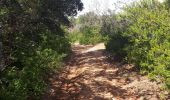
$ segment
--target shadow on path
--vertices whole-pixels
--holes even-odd
[[[129,99],[133,100],[140,99],[143,94],[138,91],[133,90],[134,85],[139,84],[143,78],[136,70],[132,65],[117,63],[119,62],[114,62],[110,63],[104,51],[104,47],[98,47],[101,48],[89,46],[79,46],[81,45],[73,47],[73,53],[66,65],[60,73],[53,75],[49,78],[50,84],[48,93],[42,98],[45,100],[129,100]],[[154,100],[159,100],[157,96],[157,94]],[[98,45],[101,46],[103,45]]]

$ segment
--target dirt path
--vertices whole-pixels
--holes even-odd
[[[94,46],[87,46],[77,45],[73,47],[73,54],[62,72],[57,75],[52,75],[54,76],[50,78],[50,81],[51,85],[50,85],[48,93],[45,95],[44,100],[160,100],[159,95],[161,91],[158,84],[154,82],[150,82],[145,76],[141,76],[135,69],[132,65],[124,64],[112,61],[112,63],[110,63],[108,59],[105,55],[104,50],[105,49],[104,44],[101,43],[93,47]]]

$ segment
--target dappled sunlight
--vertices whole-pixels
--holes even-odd
[[[170,100],[170,17],[170,0],[0,0],[0,100]]]
[[[49,88],[49,92],[45,95],[44,100],[70,100],[70,98],[76,100],[113,100],[111,99],[118,100],[126,100],[133,99],[131,100],[140,99],[143,94],[143,92],[136,92],[145,90],[147,91],[154,92],[153,95],[158,95],[159,91],[155,92],[155,89],[154,91],[150,88],[145,89],[145,86],[150,86],[154,84],[155,86],[155,83],[150,82],[148,79],[143,76],[140,75],[137,69],[135,69],[133,65],[118,63],[120,62],[111,61],[114,63],[110,63],[106,53],[105,52],[104,47],[105,49],[104,44],[99,44],[95,46],[88,46],[76,45],[73,49],[73,55],[69,58],[71,58],[59,75],[53,76],[50,81],[51,85]],[[139,85],[142,81],[144,86]],[[137,86],[141,86],[139,90]]]
[[[95,45],[95,46],[84,51],[82,51],[82,53],[86,53],[95,51],[104,50],[105,50],[105,46],[104,43],[102,43]],[[95,54],[97,53],[96,51]],[[102,52],[97,52],[100,53]]]

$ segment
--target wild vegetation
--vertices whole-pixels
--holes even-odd
[[[62,59],[68,55],[70,51],[70,45],[68,40],[65,36],[65,33],[63,29],[64,26],[68,26],[70,23],[67,16],[75,16],[78,11],[82,10],[83,6],[80,0],[64,0],[66,1],[60,0],[1,0],[0,3],[0,58],[1,56],[0,63],[0,100],[10,100],[14,99],[18,100],[35,99],[39,99],[41,95],[45,90],[47,86],[47,84],[45,80],[50,71],[54,71],[62,65]]]
[[[33,99],[37,100],[41,99],[42,95],[47,91],[49,74],[57,71],[63,64],[64,59],[71,53],[71,43],[79,42],[81,44],[91,44],[93,45],[104,41],[106,47],[106,51],[110,53],[114,58],[129,64],[133,64],[143,75],[148,75],[151,80],[165,84],[166,89],[170,91],[170,0],[166,0],[163,4],[155,0],[142,0],[126,6],[119,13],[109,10],[105,13],[99,14],[94,11],[75,17],[80,10],[84,9],[81,0],[1,0],[0,3],[0,100],[13,100],[11,99],[22,100]],[[91,57],[90,59],[97,62],[104,61],[99,58],[95,60],[101,53],[100,49],[96,54],[88,53],[77,55],[76,56],[84,59],[74,59],[81,60],[88,59],[87,57]],[[89,65],[84,63],[91,63],[84,61],[85,62],[81,65]],[[80,61],[74,61],[77,65]],[[97,64],[95,63],[93,67],[96,68]],[[113,72],[115,68],[111,68]],[[95,73],[93,78],[96,78]],[[90,64],[89,69],[92,68]]]
[[[110,33],[112,34],[109,38],[109,40],[106,45],[107,46],[107,50],[111,51],[113,54],[117,54],[123,58],[126,61],[130,63],[134,63],[138,69],[140,69],[143,74],[147,74],[152,78],[150,79],[158,80],[165,83],[168,89],[169,88],[170,88],[170,58],[170,34],[170,23],[169,25],[170,17],[169,9],[166,5],[166,3],[162,4],[154,0],[149,1],[145,0],[144,1],[138,2],[124,8],[124,12],[118,15],[117,18],[118,24],[119,22],[121,23],[117,25],[122,28],[117,28],[116,32]]]
[[[73,43],[75,42],[79,42],[81,44],[93,44],[93,45],[104,41],[105,40],[105,36],[104,38],[103,36],[100,31],[101,31],[102,20],[101,17],[103,16],[97,15],[97,14],[93,12],[89,12],[89,13],[79,16],[78,18],[74,20],[75,24],[73,25],[74,27],[71,31],[68,36]]]
[[[140,70],[142,74],[148,74],[151,79],[155,80],[160,81],[166,84],[167,88],[170,88],[170,36],[169,38],[170,30],[170,25],[169,1],[161,3],[156,0],[142,0],[129,5],[124,7],[122,12],[117,14],[113,12],[109,11],[107,13],[100,15],[94,12],[90,12],[77,18],[77,24],[75,24],[80,26],[76,31],[73,31],[70,35],[73,40],[73,42],[78,41],[82,44],[95,44],[104,41],[106,45],[106,49],[115,56],[115,59],[118,58],[117,60],[122,60],[128,63],[132,63],[136,65],[137,69],[141,69]]]

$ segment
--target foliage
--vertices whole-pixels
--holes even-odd
[[[85,14],[78,17],[78,23],[81,24],[82,24],[86,26],[100,26],[101,22],[101,16],[96,14],[95,12],[89,12]]]
[[[54,71],[62,65],[62,61],[65,56],[69,54],[70,50],[70,45],[68,40],[65,36],[62,26],[70,25],[68,18],[70,16],[75,16],[78,11],[82,10],[83,5],[80,0],[20,0],[1,0],[0,3],[0,57],[3,57],[0,60],[0,99],[5,100],[10,100],[15,99],[19,100],[34,99],[41,99],[39,98],[46,88],[46,84],[45,79],[46,75],[48,75],[49,71]]]
[[[49,32],[47,37],[43,35],[43,39],[42,44],[40,44],[38,48],[36,48],[35,52],[28,56],[26,55],[16,55],[17,60],[21,62],[20,63],[18,62],[13,63],[13,65],[11,65],[5,70],[1,73],[1,79],[2,77],[0,91],[1,91],[0,96],[1,99],[3,100],[8,99],[6,100],[16,99],[23,100],[27,99],[31,97],[33,99],[39,99],[39,98],[46,88],[46,83],[44,79],[49,72],[57,70],[62,64],[62,59],[69,53],[70,47],[67,40],[62,37],[58,36],[55,36],[54,34],[48,35],[50,34]]]
[[[129,60],[134,62],[141,67],[144,72],[149,72],[151,76],[157,75],[157,76],[165,78],[162,80],[167,81],[168,81],[170,77],[170,73],[169,69],[170,63],[170,42],[169,31],[170,27],[169,20],[170,22],[169,14],[168,10],[156,8],[151,10],[139,8],[140,12],[136,11],[138,10],[131,9],[134,11],[132,12],[141,13],[140,15],[134,16],[137,18],[132,25],[129,26],[127,33],[124,33],[129,37],[129,41],[133,44],[128,47],[128,51],[132,51],[128,53],[128,56]],[[133,15],[131,16],[130,14],[130,17],[134,17]]]
[[[169,18],[170,14],[169,12],[164,5],[153,0],[151,1],[142,1],[133,5],[126,7],[122,19],[123,20],[127,21],[128,23],[129,24],[125,25],[125,30],[122,32],[118,33],[120,37],[121,38],[116,38],[116,36],[112,36],[110,40],[115,40],[115,41],[109,41],[107,45],[109,45],[106,47],[110,47],[109,49],[113,50],[114,54],[118,52],[115,52],[115,48],[121,48],[121,51],[120,49],[116,50],[121,52],[122,48],[127,55],[128,56],[125,56],[129,62],[134,63],[141,69],[141,72],[149,74],[149,75],[152,79],[159,80],[163,81],[167,86],[169,89],[170,87],[169,83],[170,79],[170,30],[170,16]],[[125,37],[127,38],[128,42],[125,43],[123,42]],[[123,46],[118,46],[114,44],[118,44],[122,45],[122,43],[127,45]],[[117,39],[119,43],[115,42]]]
[[[69,37],[71,41],[72,42],[76,42],[74,41],[78,42],[77,41],[81,43],[79,44],[94,44],[105,41],[106,37],[106,36],[103,35],[101,31],[102,30],[101,26],[102,28],[102,16],[100,15],[98,15],[93,12],[89,12],[85,14],[80,16],[76,19],[76,23],[77,22],[73,28],[73,31],[69,33]]]
[[[129,43],[128,38],[123,36],[122,37],[122,33],[117,33],[119,34],[115,34],[111,35],[105,45],[106,45],[106,49],[107,51],[112,53],[112,55],[116,57],[117,56],[119,56],[119,59],[116,60],[123,60],[123,58],[127,56],[126,48],[125,48]]]
[[[74,30],[74,31],[69,33],[68,36],[70,42],[73,43],[79,42],[82,36],[82,35],[83,34],[78,31]]]
[[[97,27],[93,26],[94,27],[90,26],[85,26],[80,29],[82,33],[82,36],[80,38],[80,44],[96,44],[102,42],[102,36],[99,32],[100,28],[96,26]]]
[[[119,60],[122,60],[126,55],[127,57],[126,49],[125,47],[129,44],[128,37],[124,36],[123,33],[127,30],[127,26],[129,25],[128,21],[122,16],[124,15],[116,15],[113,13],[112,13],[108,16],[104,16],[105,20],[103,20],[102,31],[101,29],[102,34],[107,35],[108,37],[108,39],[105,45],[106,45],[106,50],[112,53],[112,55],[116,57],[117,56],[119,56]]]
[[[81,44],[92,44],[92,45],[102,42],[104,40],[103,36],[99,33],[100,29],[98,26],[85,26],[81,27],[79,31],[75,30],[74,31],[69,33],[69,36],[68,36],[70,40],[72,43],[79,42]]]
[[[14,42],[12,41],[19,41],[24,38],[23,43],[26,39],[26,43],[28,47],[32,47],[32,45],[35,45],[39,43],[41,39],[40,38],[40,34],[47,30],[51,32],[52,33],[62,36],[64,36],[64,32],[61,28],[61,25],[69,25],[69,23],[68,16],[72,16],[76,15],[78,10],[82,10],[82,4],[80,0],[64,0],[66,1],[60,0],[11,0],[1,0],[0,3],[0,14],[1,24],[0,22],[1,30],[1,34],[0,38],[3,45],[3,49],[5,61],[7,63],[11,63],[7,60],[11,60],[10,54],[16,48],[18,48]]]

